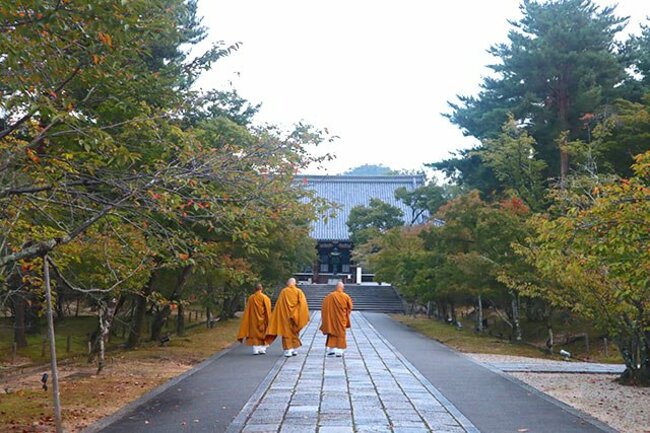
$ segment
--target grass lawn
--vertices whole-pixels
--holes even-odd
[[[168,346],[162,347],[154,343],[147,343],[134,351],[113,350],[107,354],[107,366],[99,376],[95,374],[96,366],[87,364],[84,357],[72,357],[61,366],[61,395],[65,428],[69,432],[77,432],[96,420],[112,413],[152,389],[186,370],[234,342],[239,323],[238,319],[218,323],[211,329],[200,326],[188,330],[186,337],[172,337]],[[27,369],[24,374],[15,374],[0,379],[0,432],[50,431],[53,424],[52,416],[51,389],[47,392],[40,389],[38,381],[42,373],[48,371],[48,365]],[[45,430],[37,430],[39,425],[44,426]],[[8,395],[4,388],[9,390]]]
[[[481,335],[468,328],[458,329],[453,326],[422,316],[412,316],[395,314],[390,316],[395,320],[414,329],[424,335],[440,342],[458,351],[468,353],[482,353],[557,359],[561,359],[559,355],[550,355],[545,350],[530,344],[514,344],[507,340],[487,335]],[[590,352],[586,353],[583,341],[566,345],[556,345],[555,349],[556,353],[561,349],[567,350],[573,354],[575,359],[588,359],[595,362],[607,362],[618,363],[622,362],[620,356],[612,344],[609,348],[609,356],[605,357],[601,347],[590,348]],[[527,331],[524,330],[524,337]]]
[[[57,359],[62,360],[70,358],[84,358],[87,354],[87,344],[89,337],[98,327],[97,316],[67,317],[63,320],[55,320]],[[17,357],[20,363],[39,364],[49,361],[49,344],[42,345],[47,332],[45,317],[40,319],[40,335],[27,335],[28,347],[17,349]],[[0,366],[11,363],[12,353],[13,331],[13,323],[11,318],[0,318]],[[111,335],[110,341],[106,348],[108,352],[113,351],[126,341],[126,334],[124,330],[130,324],[114,323],[115,334]],[[174,331],[176,316],[172,314],[163,330],[163,334]],[[186,325],[188,329],[197,325],[195,317],[193,322],[186,317]],[[150,327],[151,317],[147,316],[146,330]],[[148,336],[146,331],[142,337],[145,341]],[[68,351],[68,337],[71,341]]]
[[[93,316],[81,316],[79,317],[69,317],[64,320],[55,322],[57,358],[63,359],[86,354],[88,337],[97,327],[97,318]],[[17,357],[27,362],[40,363],[49,361],[49,345],[45,344],[45,353],[43,357],[43,342],[47,332],[45,318],[41,319],[40,335],[27,335],[28,346],[24,348],[18,348]],[[0,364],[11,361],[11,356],[13,337],[13,323],[11,318],[2,318],[0,322]],[[112,337],[111,346],[124,342],[120,337]],[[67,340],[70,336],[70,352],[67,351]]]

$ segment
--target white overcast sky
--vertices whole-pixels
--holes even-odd
[[[383,164],[395,169],[421,169],[424,163],[442,160],[455,150],[473,145],[472,139],[466,137],[440,113],[448,111],[447,100],[455,100],[455,94],[476,94],[482,76],[489,72],[484,66],[494,60],[485,51],[492,43],[505,42],[509,27],[507,20],[520,18],[519,0],[392,0],[331,0],[327,1],[285,0],[199,0],[199,9],[209,33],[207,43],[222,40],[227,43],[242,42],[240,50],[220,61],[199,82],[201,89],[234,87],[247,100],[263,103],[257,120],[289,127],[300,120],[325,129],[341,138],[319,150],[336,154],[336,159],[321,168],[311,167],[309,173],[336,174],[363,164]],[[636,34],[650,12],[650,0],[619,0],[617,14],[631,17],[627,30]],[[599,5],[612,5],[614,1],[598,0]]]

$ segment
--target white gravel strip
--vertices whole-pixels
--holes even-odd
[[[557,399],[598,419],[623,433],[650,433],[650,388],[623,386],[615,382],[617,375],[589,374],[546,373],[508,373],[533,387]]]
[[[607,364],[576,361],[565,361],[498,355],[490,355],[472,354],[472,358],[476,361],[488,365],[505,372],[574,373],[599,374],[621,374],[625,369],[624,364]]]
[[[519,362],[529,364],[529,363],[552,364],[559,361],[549,359],[518,356],[508,355],[492,354],[470,353],[463,353],[478,362],[485,363],[506,363],[504,362],[512,363]]]
[[[535,372],[508,372],[513,376],[533,387],[575,408],[584,412],[624,433],[650,433],[650,388],[642,388],[619,385],[615,380],[618,376],[609,374],[546,373]],[[518,356],[489,354],[465,353],[476,361],[494,366],[499,365],[520,363],[529,366],[539,365],[541,369],[562,362],[553,360]],[[569,366],[579,363],[565,362]]]

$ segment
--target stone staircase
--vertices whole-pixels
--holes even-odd
[[[404,307],[401,299],[393,287],[389,285],[367,285],[345,284],[345,292],[352,298],[354,310],[361,311],[391,312],[400,313],[404,312]],[[334,290],[335,285],[319,284],[302,284],[298,286],[304,291],[310,310],[320,310],[323,298],[332,291]]]

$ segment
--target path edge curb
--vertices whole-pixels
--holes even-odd
[[[81,430],[80,433],[96,433],[121,419],[127,414],[138,407],[148,402],[188,377],[200,371],[213,362],[224,356],[236,348],[238,344],[233,342],[197,365],[151,390],[141,396],[135,400],[122,407],[112,414],[98,420]]]
[[[456,420],[463,429],[468,433],[481,433],[479,429],[450,401],[410,362],[395,346],[382,335],[366,317],[363,313],[364,318],[370,327],[375,333],[377,337],[381,339],[386,346],[390,348],[401,362],[411,370],[414,375],[422,384],[443,406]]]
[[[273,381],[277,376],[281,368],[286,361],[286,358],[281,356],[255,390],[239,413],[231,422],[224,433],[238,433],[242,431],[246,422],[265,394]],[[301,339],[303,337],[309,324],[313,318],[312,315],[308,324],[301,330],[300,335]]]
[[[238,433],[242,431],[246,422],[261,399],[268,389],[273,380],[277,377],[279,371],[286,361],[286,358],[281,357],[274,365],[262,382],[258,386],[239,413],[231,422],[224,433]]]

